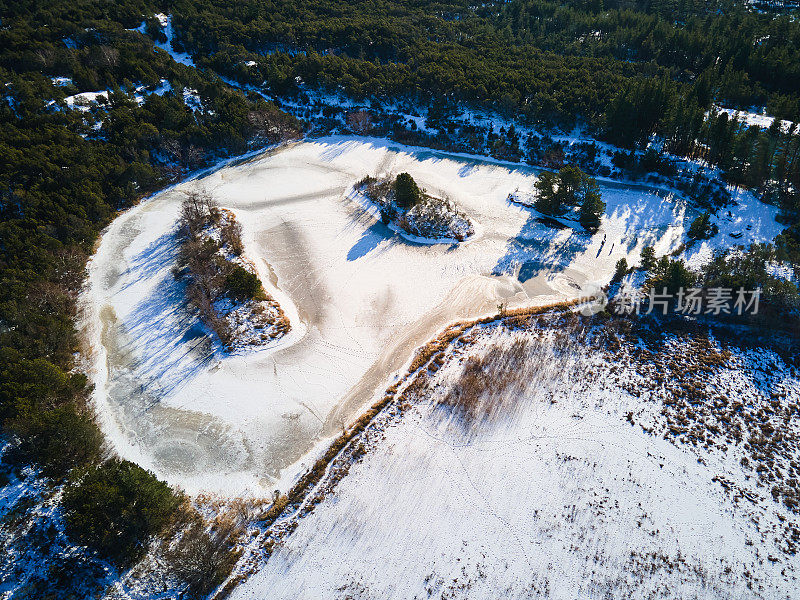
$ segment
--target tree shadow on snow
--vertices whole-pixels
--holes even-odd
[[[384,241],[390,238],[394,234],[386,226],[379,222],[375,222],[372,226],[363,231],[362,237],[349,250],[347,256],[347,261],[355,261],[365,256],[374,250]]]
[[[498,261],[492,272],[495,275],[516,275],[519,281],[523,283],[546,271],[560,270],[569,265],[575,257],[585,252],[591,242],[591,234],[577,230],[552,227],[542,223],[537,214],[532,211],[517,236],[509,239],[505,253]]]
[[[171,274],[166,274],[153,289],[152,293],[142,299],[130,313],[130,318],[120,325],[120,342],[125,343],[119,350],[130,350],[132,361],[128,367],[143,391],[157,392],[158,397],[167,396],[203,370],[213,360],[216,343],[211,340],[195,311],[191,309],[186,298],[185,282],[174,279]]]

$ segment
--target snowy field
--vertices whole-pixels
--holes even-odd
[[[277,545],[264,567],[233,592],[232,600],[315,598],[386,599],[433,598],[547,598],[552,600],[654,598],[696,599],[797,598],[799,559],[787,546],[798,517],[756,484],[756,464],[742,467],[747,445],[718,434],[710,447],[670,438],[661,407],[675,399],[670,390],[648,384],[654,377],[635,366],[645,344],[625,341],[619,354],[587,347],[581,339],[563,338],[560,324],[543,336],[535,325],[525,331],[479,326],[450,347],[441,368],[423,378],[423,386],[397,402],[406,406],[401,415],[381,420],[357,442],[367,450],[328,496]],[[770,352],[736,352],[729,356],[712,341],[706,355],[677,341],[649,345],[681,368],[708,357],[726,356],[723,366],[700,378],[717,394],[745,402],[744,414],[733,419],[746,427],[779,393],[789,414],[800,399],[800,383],[795,372]],[[465,363],[499,353],[501,366],[512,360],[512,384],[497,376],[484,397],[501,396],[502,407],[485,419],[470,420],[464,413],[446,406],[446,395],[464,385]],[[797,418],[774,414],[772,422],[792,449],[799,430]],[[513,363],[515,343],[522,357]]]
[[[532,191],[536,170],[484,160],[401,146],[383,140],[339,137],[299,143],[170,189],[123,213],[107,230],[90,265],[89,285],[84,295],[84,329],[95,386],[95,398],[105,433],[119,453],[189,491],[258,496],[288,487],[298,472],[382,390],[418,347],[449,322],[495,312],[498,305],[538,304],[588,294],[609,280],[619,257],[635,265],[643,245],[654,245],[659,255],[678,248],[697,211],[668,193],[640,187],[602,183],[607,210],[600,230],[594,236],[573,228],[555,229],[541,223],[533,210],[507,202],[508,193]],[[278,344],[258,353],[226,354],[208,338],[199,321],[186,310],[182,286],[170,274],[176,256],[175,225],[184,190],[207,189],[223,208],[233,209],[244,230],[245,251],[292,322],[292,332]],[[365,175],[395,174],[406,170],[431,194],[452,199],[476,226],[476,234],[463,244],[416,245],[385,227],[357,200],[352,186]],[[779,231],[772,209],[741,195],[717,237],[706,244],[710,247],[769,240]]]

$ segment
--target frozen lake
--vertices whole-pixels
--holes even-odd
[[[675,249],[696,212],[669,194],[636,187],[601,185],[607,208],[600,230],[594,236],[579,230],[551,228],[541,223],[533,210],[506,201],[509,192],[532,190],[537,171],[432,151],[406,148],[385,140],[338,137],[298,143],[169,189],[125,212],[108,227],[89,268],[83,328],[91,362],[96,402],[104,431],[118,453],[192,493],[208,492],[229,495],[262,495],[287,488],[298,472],[315,458],[326,442],[371,403],[417,348],[449,322],[495,312],[500,302],[509,307],[577,297],[609,281],[619,257],[634,265],[643,245],[654,245],[658,255]],[[245,250],[292,322],[292,332],[275,346],[256,353],[226,354],[209,339],[200,322],[186,309],[182,285],[170,273],[176,256],[175,227],[183,192],[201,188],[209,191],[222,207],[232,209],[243,226]],[[411,243],[386,227],[352,194],[352,186],[365,175],[395,174],[407,171],[431,194],[451,197],[476,225],[476,236],[461,245]],[[757,240],[775,235],[762,210],[746,237]]]

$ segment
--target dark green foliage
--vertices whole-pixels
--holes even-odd
[[[165,483],[158,481],[153,474],[128,461],[113,459],[98,466],[92,467],[70,485],[63,497],[67,533],[76,543],[83,544],[95,549],[103,556],[122,566],[128,565],[143,553],[150,538],[164,528],[171,519],[181,500]]]
[[[605,210],[606,204],[601,199],[600,195],[599,190],[589,190],[584,193],[584,199],[580,208],[580,222],[583,227],[589,231],[593,232],[597,230],[601,222],[601,218]]]
[[[32,461],[41,464],[44,475],[58,479],[65,477],[71,468],[92,461],[99,456],[102,438],[90,414],[84,409],[88,391],[86,377],[81,374],[67,374],[46,359],[27,360],[18,351],[4,347],[0,352],[0,414],[4,429],[14,433],[18,441],[13,453],[23,464]]]
[[[558,216],[564,213],[569,207],[580,207],[580,222],[587,230],[594,231],[599,227],[601,217],[605,209],[605,204],[602,200],[600,190],[597,182],[575,166],[570,165],[561,169],[558,174],[543,172],[536,181],[537,198],[534,206],[538,211],[548,215]]]
[[[606,132],[609,140],[622,147],[633,147],[644,142],[659,128],[672,103],[677,97],[674,84],[665,77],[658,80],[647,79],[629,83],[612,101],[606,114]]]
[[[226,281],[226,288],[230,296],[238,300],[250,300],[256,298],[261,291],[261,284],[258,276],[242,267],[237,265],[231,271],[227,276]]]
[[[686,235],[691,239],[698,240],[708,239],[714,236],[718,231],[718,227],[714,224],[710,223],[710,213],[707,211],[696,218],[692,223]]]
[[[669,294],[677,294],[680,289],[687,289],[692,287],[697,280],[696,275],[688,270],[684,262],[665,256],[658,260],[650,273],[645,285],[646,289],[653,289],[660,294],[665,287]]]
[[[394,183],[395,201],[400,208],[409,209],[415,205],[421,199],[421,191],[410,174],[406,173],[400,173],[396,178]]]
[[[766,265],[774,261],[792,261],[796,264],[800,264],[800,253],[790,255],[779,246],[768,244],[754,244],[744,251],[735,250],[716,254],[713,260],[704,266],[700,274],[700,279],[705,287],[720,287],[735,290],[741,288],[748,290],[761,289],[762,302],[772,306],[776,309],[794,311],[793,321],[799,322],[797,312],[800,308],[800,293],[796,284],[776,277],[767,272]]]
[[[750,128],[722,113],[703,119],[714,103],[732,107],[766,106],[768,113],[788,120],[800,120],[800,22],[790,16],[751,14],[742,2],[613,0],[570,2],[527,0],[482,4],[464,0],[360,2],[345,0],[204,0],[73,0],[0,0],[0,349],[0,416],[4,435],[14,441],[17,459],[39,464],[45,474],[59,480],[79,466],[90,470],[65,496],[70,534],[122,563],[139,553],[148,537],[162,526],[175,504],[170,492],[142,470],[118,461],[94,469],[100,450],[100,433],[86,408],[86,379],[71,373],[77,345],[73,321],[85,261],[99,232],[120,209],[216,158],[287,138],[300,130],[297,122],[252,90],[246,95],[221,81],[215,71],[274,97],[306,101],[303,89],[342,92],[360,100],[410,101],[430,108],[428,126],[443,128],[462,105],[496,111],[525,125],[586,123],[590,130],[628,147],[643,146],[653,133],[663,138],[665,150],[718,165],[730,182],[757,189],[778,206],[789,228],[771,252],[776,259],[797,261],[800,239],[800,137],[795,130]],[[542,175],[543,213],[559,214],[569,207],[581,207],[581,223],[596,228],[603,203],[583,177],[569,172]],[[797,289],[764,274],[762,253],[727,262],[715,260],[701,277],[702,282],[750,285],[763,280],[767,296],[791,304]],[[192,54],[200,70],[178,64],[151,43],[166,38],[153,13],[172,13],[177,44]],[[642,254],[654,285],[673,287],[693,279],[681,265]],[[520,136],[510,130],[478,140],[498,158],[519,160]],[[102,89],[112,90],[109,101],[85,113],[64,108],[64,96]],[[626,164],[639,171],[673,175],[669,161],[651,152]],[[164,77],[174,91],[136,103],[131,92],[138,84],[154,88]],[[196,248],[197,273],[218,272],[210,246]],[[197,89],[205,111],[191,111],[183,101],[182,89]],[[252,278],[240,275],[234,294],[253,295]],[[51,568],[48,576],[81,577],[77,569]],[[71,77],[71,87],[54,86],[50,77]],[[556,169],[565,163],[557,152],[545,159]],[[132,31],[145,19],[145,35]],[[197,304],[210,302],[208,295],[198,294]]]
[[[559,181],[559,175],[548,171],[542,172],[535,183],[535,188],[537,191],[537,197],[534,206],[541,213],[549,215],[558,215],[564,213],[564,208],[561,201],[561,198],[557,192],[557,188]]]
[[[650,246],[644,246],[641,252],[641,263],[640,265],[643,270],[648,271],[652,270],[656,266],[655,251],[654,247]]]
[[[574,124],[577,114],[598,127],[607,126],[611,137],[626,145],[638,144],[659,127],[673,127],[680,145],[713,101],[743,107],[765,104],[785,118],[800,117],[798,42],[800,24],[788,17],[749,13],[742,2],[558,2],[527,0],[477,5],[461,0],[424,3],[396,0],[379,3],[355,3],[344,0],[285,2],[215,0],[201,4],[183,1],[173,13],[184,44],[202,64],[240,81],[259,86],[264,80],[279,94],[297,92],[296,77],[309,86],[343,90],[356,98],[404,97],[433,106],[431,125],[438,126],[453,110],[455,101],[494,106],[506,115],[516,114],[526,121],[554,121]],[[259,64],[253,68],[242,65],[249,57]],[[264,49],[279,50],[265,55]]]
[[[103,438],[89,411],[78,412],[75,406],[66,405],[49,410],[24,412],[7,422],[9,429],[15,432],[20,444],[12,452],[21,463],[36,462],[40,464],[44,475],[59,480],[64,479],[73,468],[95,461],[100,457]]]
[[[628,264],[626,258],[623,257],[616,262],[615,268],[615,272],[612,279],[612,282],[617,282],[621,281],[624,276],[628,273],[629,269]]]

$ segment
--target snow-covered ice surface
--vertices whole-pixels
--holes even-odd
[[[578,296],[608,281],[619,257],[634,265],[643,245],[654,245],[659,255],[676,249],[697,211],[668,194],[639,186],[601,184],[607,211],[600,230],[594,236],[571,228],[555,229],[541,223],[533,210],[507,202],[509,192],[533,189],[535,169],[399,145],[380,139],[335,137],[299,143],[171,189],[145,201],[118,217],[105,233],[90,266],[89,286],[84,296],[84,332],[90,352],[95,398],[104,430],[118,452],[192,492],[262,495],[286,487],[329,438],[360,412],[406,362],[414,349],[451,321],[495,312],[501,302],[508,307]],[[227,355],[211,344],[197,319],[186,310],[183,291],[170,272],[177,252],[173,233],[183,189],[206,188],[223,207],[233,210],[244,229],[245,251],[288,315],[293,331],[273,347],[257,353]],[[352,196],[352,186],[366,174],[377,175],[407,171],[433,195],[451,197],[476,225],[477,234],[462,244],[415,245],[385,227]],[[746,243],[767,230],[745,230],[736,243]],[[764,221],[772,218],[771,208],[761,207]]]
[[[646,346],[611,334],[596,348],[565,333],[561,322],[544,334],[535,322],[531,328],[478,327],[448,349],[441,367],[424,375],[422,387],[398,400],[403,412],[381,419],[354,443],[366,448],[338,485],[277,544],[265,565],[233,592],[231,600],[315,598],[392,599],[423,598],[542,598],[572,600],[576,598],[751,598],[792,599],[798,590],[797,515],[769,496],[769,476],[758,475],[754,460],[764,449],[760,431],[781,432],[783,448],[761,464],[796,470],[800,387],[797,372],[770,351],[724,350],[713,339],[707,346],[670,334]],[[484,420],[472,421],[461,411],[441,405],[448,393],[462,384],[465,366],[500,349],[511,358],[515,342],[525,349],[510,372],[518,375],[510,386],[496,376],[487,394],[501,397],[502,405]],[[689,420],[675,437],[671,435],[673,407],[687,401]],[[702,401],[677,393],[679,386],[699,383],[711,390]],[[703,438],[721,424],[710,415],[729,420],[725,430]],[[687,369],[700,375],[678,378],[673,371]],[[641,354],[658,351],[663,362]]]

